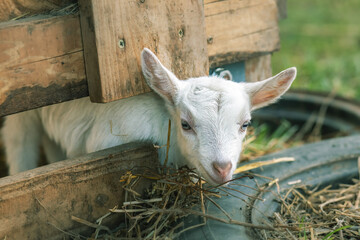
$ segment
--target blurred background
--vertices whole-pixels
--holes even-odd
[[[272,54],[272,72],[275,74],[289,67],[296,66],[298,70],[298,75],[290,90],[304,92],[297,95],[286,96],[279,102],[254,113],[252,127],[245,142],[245,148],[242,159],[250,160],[269,153],[300,145],[325,139],[356,134],[360,134],[360,13],[360,0],[354,0],[339,1],[335,0],[303,0],[299,1],[293,0],[287,0],[287,18],[279,21],[281,50]],[[340,96],[347,99],[336,98]]]
[[[291,66],[296,66],[298,69],[298,76],[292,88],[296,88],[326,92],[336,91],[337,94],[346,97],[360,99],[360,13],[360,0],[347,0],[343,1],[333,0],[287,0],[287,19],[280,20],[281,50],[273,54],[272,60],[273,74]]]

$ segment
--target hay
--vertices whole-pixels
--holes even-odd
[[[253,163],[250,163],[237,168],[234,172],[234,174],[236,174],[247,171],[264,166],[269,165],[270,165],[283,162],[291,162],[296,160],[292,157],[285,157],[283,158],[279,158],[271,160],[265,161],[261,161]]]
[[[267,231],[267,235],[276,234],[282,237],[266,238],[267,239],[280,239],[284,236],[288,238],[296,239],[297,234],[301,228],[302,223],[296,224],[290,224],[285,215],[278,213],[275,214],[276,220],[273,224],[257,225],[250,223],[237,221],[215,201],[224,196],[233,196],[235,200],[243,201],[250,207],[251,203],[238,196],[244,195],[251,199],[264,200],[257,197],[265,188],[262,187],[254,188],[236,183],[231,183],[228,185],[210,186],[192,170],[187,168],[178,169],[164,168],[158,172],[145,172],[140,175],[133,175],[130,170],[120,179],[124,184],[123,188],[126,193],[126,198],[122,206],[115,207],[99,219],[94,224],[75,216],[71,219],[75,221],[95,229],[90,239],[174,239],[184,232],[204,225],[208,219],[217,221],[228,224],[232,224]],[[123,214],[125,219],[125,223],[121,223],[116,229],[110,229],[102,224],[102,221],[113,214]],[[265,186],[272,184],[277,184],[276,179],[270,178],[256,174],[248,173],[243,173],[243,175],[231,181],[237,180],[241,178],[248,177],[252,179],[256,182],[256,178],[260,178],[265,179]],[[142,178],[149,179],[153,182],[151,187],[142,195],[134,190]],[[190,215],[202,217],[203,222],[197,225],[188,227],[184,226],[184,218]],[[223,213],[223,217],[214,216],[208,213],[205,207],[205,201],[215,206],[219,211]],[[292,190],[297,197],[296,201],[302,200],[314,210],[316,206],[308,201],[299,191],[293,188]],[[255,195],[248,195],[230,186],[239,185],[256,191]],[[282,209],[285,213],[291,208],[287,205],[293,205],[289,203]],[[291,199],[289,192],[283,202]],[[322,205],[324,209],[331,203],[327,203]]]
[[[311,189],[306,186],[295,188],[290,188],[284,196],[279,199],[282,204],[279,211],[274,214],[273,219],[273,224],[283,224],[289,227],[285,232],[273,231],[269,231],[263,232],[264,238],[269,240],[276,239],[308,239],[312,240],[319,239],[360,239],[360,210],[359,206],[360,200],[360,181],[354,178],[351,184],[340,184],[336,189],[331,185],[319,190],[318,188]]]
[[[77,14],[79,11],[79,7],[77,1],[76,3],[72,3],[65,6],[53,6],[53,8],[52,9],[46,8],[40,10],[34,11],[29,10],[29,11],[24,12],[21,14],[17,16],[10,19],[8,20],[10,21],[14,21],[27,18],[34,17],[42,15],[57,16],[69,15],[73,14]]]
[[[95,229],[92,238],[97,239],[171,239],[175,238],[185,231],[204,225],[207,219],[211,219],[225,223],[270,230],[275,228],[271,226],[254,225],[250,223],[242,222],[232,219],[228,213],[218,205],[214,199],[223,197],[226,192],[231,195],[233,195],[227,190],[231,190],[243,193],[238,190],[223,186],[210,186],[191,169],[185,168],[177,170],[169,168],[165,168],[160,170],[160,174],[153,172],[146,172],[140,175],[133,175],[130,171],[125,174],[120,181],[124,182],[123,190],[124,188],[127,198],[122,206],[111,209],[103,217],[92,223],[74,216],[73,220]],[[121,224],[116,230],[111,231],[106,227],[101,225],[102,221],[111,214],[125,214],[125,224]],[[152,187],[148,189],[142,197],[134,189],[142,177],[153,181]],[[193,226],[184,229],[184,217],[190,215],[203,217],[203,223]],[[205,204],[205,199],[213,204],[224,214],[224,218],[216,217],[206,213]],[[247,174],[239,178],[250,176]],[[256,198],[254,195],[249,197]]]
[[[283,120],[275,130],[272,130],[270,126],[266,123],[262,124],[254,123],[253,126],[250,126],[245,140],[243,143],[243,150],[241,160],[243,162],[252,160],[267,154],[273,153],[281,150],[304,144],[304,141],[296,138],[298,129],[298,127],[291,124],[287,121]]]

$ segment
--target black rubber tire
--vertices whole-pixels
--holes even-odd
[[[335,184],[339,182],[343,182],[358,176],[358,172],[357,159],[360,155],[360,135],[355,136],[333,139],[305,145],[262,157],[255,161],[262,161],[282,157],[294,157],[297,161],[276,164],[263,167],[252,172],[273,178],[278,178],[280,187],[283,191],[289,188],[288,182],[300,179],[302,184],[307,184],[313,186],[321,184],[326,185],[330,183]],[[268,219],[279,207],[278,201],[274,201],[276,198],[272,192],[276,192],[276,186],[267,187],[268,191],[260,193],[242,186],[233,186],[231,187],[247,194],[259,196],[266,201],[254,200],[235,191],[228,191],[244,200],[241,200],[236,197],[230,196],[213,199],[234,219],[240,221],[259,225],[263,225]],[[180,239],[230,239],[259,240],[261,237],[256,229],[235,225],[228,224],[212,220],[208,220],[206,225],[187,231],[180,236]],[[226,216],[216,207],[208,201],[207,204],[207,213],[226,220]],[[193,226],[202,222],[202,218],[190,216],[185,221],[185,227]],[[234,182],[256,188],[256,183],[254,179],[242,178]],[[258,184],[265,184],[266,181],[259,178],[255,178]]]
[[[305,91],[292,91],[285,94],[281,100],[276,103],[256,111],[252,114],[255,121],[270,123],[274,123],[274,126],[278,126],[281,120],[285,119],[295,125],[303,126],[313,115],[314,121],[318,120],[320,109],[324,106],[326,106],[326,111],[324,117],[324,121],[322,125],[322,135],[330,135],[342,133],[344,136],[356,134],[360,134],[360,103],[354,100],[346,99],[339,97],[330,97],[325,94],[321,93]]]

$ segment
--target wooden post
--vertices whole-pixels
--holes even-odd
[[[145,47],[151,49],[157,55],[164,65],[175,73],[180,79],[204,75],[208,73],[208,59],[207,55],[203,0],[188,1],[168,0],[130,0],[124,1],[102,0],[80,0],[80,17],[85,60],[85,66],[91,100],[95,102],[107,102],[131,96],[150,91],[142,76],[140,65],[140,52]]]

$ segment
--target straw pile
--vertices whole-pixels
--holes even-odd
[[[229,186],[210,186],[193,171],[187,168],[183,168],[178,170],[163,168],[160,174],[152,172],[147,172],[141,175],[134,175],[130,172],[123,176],[121,180],[124,184],[123,188],[126,192],[126,200],[121,207],[116,207],[97,220],[96,223],[90,223],[85,220],[73,217],[73,220],[91,227],[96,228],[91,239],[174,239],[183,232],[204,225],[207,219],[215,220],[226,223],[261,229],[273,230],[274,228],[270,226],[260,226],[249,223],[241,222],[232,219],[228,213],[218,205],[214,199],[230,194],[231,189],[241,194],[239,190],[233,189]],[[115,230],[111,230],[100,223],[111,214],[125,214],[125,222],[120,224]],[[147,178],[154,181],[152,187],[142,196],[133,190],[141,178]],[[221,218],[206,214],[205,201],[209,201],[222,211],[226,217]],[[184,217],[190,215],[203,217],[203,223],[186,228],[184,226]],[[245,177],[253,177],[246,173],[237,179]],[[83,237],[78,236],[80,240]],[[256,198],[252,196],[247,197]]]
[[[352,184],[341,184],[336,188],[330,185],[322,189],[315,188],[311,189],[305,186],[298,188],[290,188],[283,198],[279,199],[282,203],[280,211],[274,214],[273,220],[275,224],[285,224],[289,228],[285,231],[279,231],[263,232],[264,239],[305,239],[314,240],[341,239],[339,240],[349,239],[353,240],[360,239],[360,181],[354,178]]]

